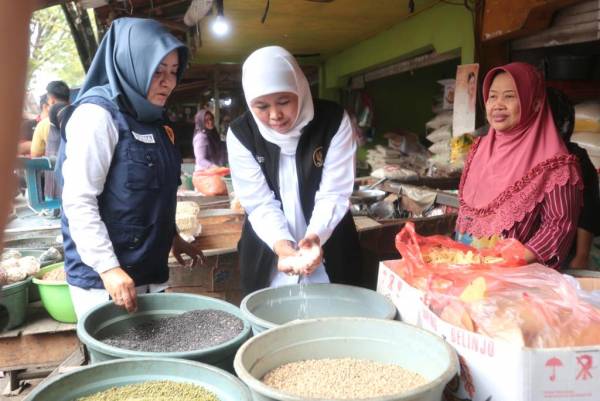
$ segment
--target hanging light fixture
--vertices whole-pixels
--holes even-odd
[[[217,9],[217,16],[215,20],[212,25],[212,29],[214,33],[218,36],[224,36],[228,33],[230,29],[229,22],[225,19],[224,14],[224,9],[223,0],[217,0],[215,1]]]

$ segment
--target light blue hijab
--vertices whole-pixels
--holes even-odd
[[[188,58],[187,48],[158,22],[150,19],[130,18],[119,18],[113,22],[110,28],[106,33],[95,55],[83,85],[76,100],[75,104],[81,103],[83,99],[94,96],[102,97],[114,103],[120,110],[132,115],[137,120],[143,122],[153,122],[162,118],[164,109],[149,102],[146,98],[153,75],[162,60],[172,51],[177,49],[179,54],[178,82],[182,77]]]

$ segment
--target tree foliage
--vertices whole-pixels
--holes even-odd
[[[29,66],[27,78],[29,87],[38,80],[50,76],[54,79],[62,79],[71,87],[80,85],[83,81],[84,71],[66,19],[60,6],[54,6],[37,11],[33,14],[30,24],[30,49]],[[45,85],[44,81],[39,83]]]

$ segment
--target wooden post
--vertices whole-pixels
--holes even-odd
[[[88,17],[86,10],[78,3],[70,2],[61,4],[62,9],[68,24],[80,58],[83,68],[87,72],[90,66],[98,46],[92,27],[91,22]]]

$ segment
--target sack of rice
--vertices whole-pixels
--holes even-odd
[[[436,115],[436,116],[426,123],[426,128],[432,130],[437,129],[445,125],[451,126],[453,121],[453,111],[445,111]]]
[[[450,140],[446,140],[444,141],[440,141],[435,143],[428,148],[431,152],[435,154],[446,153],[450,153],[451,149],[451,147]]]
[[[576,143],[583,148],[586,149],[590,156],[596,157],[600,157],[600,134],[591,132],[577,132],[572,135],[571,140],[572,142]]]
[[[448,153],[442,153],[436,154],[429,159],[429,163],[435,166],[442,167],[444,167],[450,165],[450,151],[446,152]]]
[[[442,141],[448,140],[452,138],[452,134],[451,127],[450,125],[445,125],[433,131],[425,137],[430,141],[430,142],[435,143]]]
[[[600,133],[600,102],[596,101],[591,101],[582,103],[575,106],[575,123],[574,132]]]
[[[186,201],[182,202],[178,202],[176,212],[176,224],[181,234],[188,236],[194,237],[199,235],[201,231],[201,226],[198,217],[200,213],[200,206],[195,202]]]
[[[414,171],[409,169],[403,168],[398,165],[389,164],[375,170],[371,174],[372,177],[382,179],[380,178],[385,178],[393,180],[409,180],[418,178],[418,174]]]

